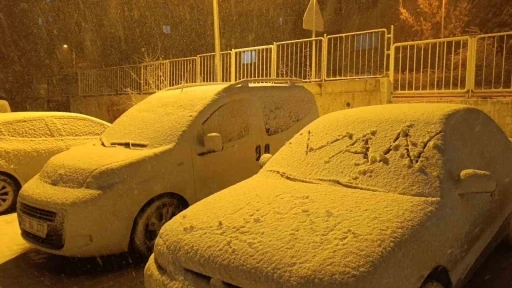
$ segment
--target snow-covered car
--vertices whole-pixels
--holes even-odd
[[[512,143],[496,123],[482,111],[468,106],[444,104],[396,104],[344,110],[323,116],[302,130],[270,160],[257,175],[211,196],[178,215],[163,227],[156,241],[154,252],[145,269],[145,286],[150,287],[345,287],[362,288],[461,287],[475,263],[480,261],[496,242],[510,234],[512,205]]]
[[[57,112],[12,112],[0,114],[0,214],[12,211],[16,206],[16,201],[20,188],[40,171],[44,165],[51,157],[72,147],[84,144],[98,139],[102,132],[110,125],[106,122],[81,114]]]
[[[84,257],[119,253],[131,250],[149,257],[153,249],[155,239],[162,225],[183,209],[212,194],[256,174],[261,168],[258,161],[263,153],[274,153],[300,130],[318,117],[318,110],[313,94],[303,86],[292,82],[267,84],[245,81],[231,84],[192,85],[172,88],[156,93],[128,110],[105,131],[96,143],[71,149],[52,158],[35,178],[25,185],[20,194],[18,210],[23,237],[34,246],[51,253],[69,256]]]
[[[11,111],[9,103],[5,100],[0,100],[0,113],[7,113],[11,112]]]

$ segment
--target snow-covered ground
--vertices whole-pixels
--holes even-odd
[[[0,288],[6,288],[15,287],[24,288],[53,287],[57,288],[72,287],[80,288],[93,287],[105,288],[109,287],[118,288],[144,288],[143,277],[144,263],[134,263],[125,255],[105,257],[98,260],[89,258],[85,259],[72,259],[51,255],[31,248],[21,239],[15,213],[10,215],[0,216]],[[512,286],[512,258],[512,247],[502,244],[496,249],[482,265],[465,288],[508,288]]]

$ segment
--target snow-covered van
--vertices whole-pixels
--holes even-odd
[[[75,146],[79,146],[91,141],[97,140],[101,134],[110,124],[95,118],[80,114],[59,112],[12,112],[10,113],[0,113],[0,214],[7,213],[15,210],[18,193],[21,187],[41,170],[46,162],[53,156]]]
[[[512,234],[512,144],[498,125],[487,115],[474,107],[450,104],[391,104],[344,110],[323,116],[303,129],[269,161],[257,175],[217,193],[184,211],[163,227],[156,241],[154,252],[145,269],[145,288],[182,287],[309,287],[441,288],[462,287],[473,269],[500,240]]]
[[[132,249],[149,257],[161,226],[182,210],[196,202],[216,192],[252,176],[260,170],[259,159],[265,153],[274,153],[297,132],[317,118],[319,114],[313,94],[303,86],[290,81],[273,82],[268,84],[244,81],[230,84],[187,85],[163,90],[149,97],[127,111],[104,132],[96,143],[71,149],[52,158],[38,175],[23,187],[19,198],[18,211],[23,238],[40,249],[56,254],[83,257],[119,253]]]

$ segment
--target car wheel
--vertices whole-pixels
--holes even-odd
[[[14,210],[16,206],[16,202],[20,187],[17,183],[10,178],[4,175],[0,174],[0,215],[8,213]]]
[[[506,239],[509,245],[512,245],[512,219],[509,223],[508,235],[507,235]]]
[[[133,251],[142,257],[149,257],[153,251],[155,241],[162,226],[183,210],[183,206],[178,199],[170,197],[161,197],[151,202],[140,212],[135,221],[131,242]]]

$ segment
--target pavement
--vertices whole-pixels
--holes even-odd
[[[105,288],[109,287],[116,288],[135,288],[144,287],[143,278],[143,272],[145,264],[139,261],[134,261],[126,254],[97,258],[73,259],[49,254],[32,248],[22,240],[15,213],[10,215],[0,216],[0,288],[37,288],[49,287],[62,288],[66,287],[81,288],[92,287]],[[494,250],[475,273],[469,282],[464,288],[512,288],[512,246],[502,243]]]

